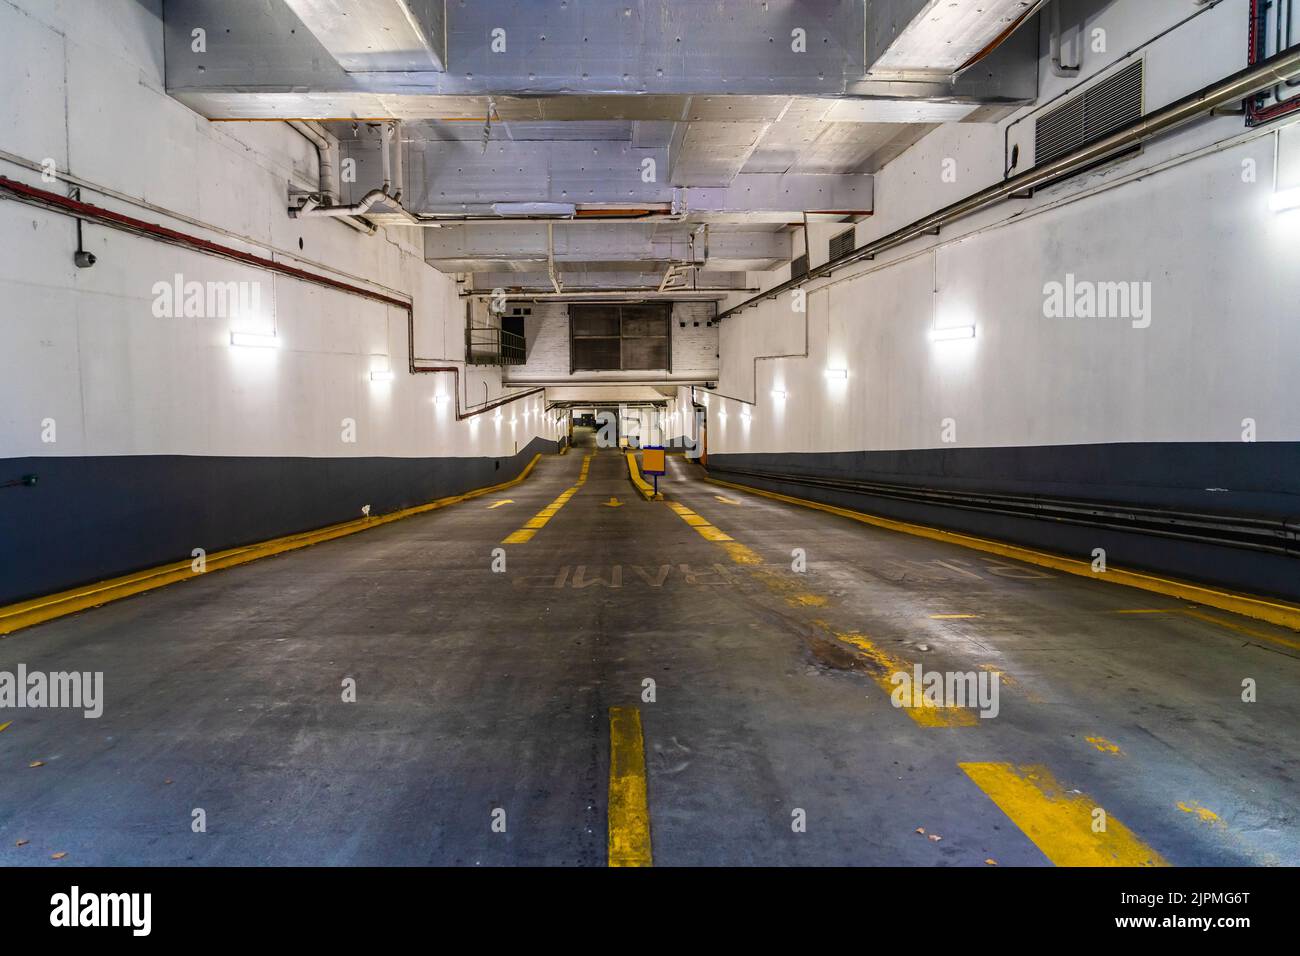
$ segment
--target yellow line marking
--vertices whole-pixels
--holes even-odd
[[[1255,628],[1229,621],[1192,609],[1183,609],[1182,613],[1197,620],[1218,625],[1253,638],[1274,643],[1296,650],[1300,650],[1300,641],[1293,640],[1273,635]]]
[[[618,497],[612,497],[606,502],[602,503],[602,506],[613,508],[621,507],[624,504],[616,498]]]
[[[1169,866],[1164,859],[1113,816],[1106,816],[1104,833],[1093,832],[1096,801],[1084,794],[1069,793],[1044,766],[1014,766],[1008,763],[959,763],[959,767],[1023,832],[1056,866]]]
[[[652,865],[652,859],[643,736],[639,708],[611,707],[609,711],[610,733],[610,769],[608,795],[608,866],[613,867],[644,867]]]
[[[759,565],[763,562],[761,556],[746,546],[738,542],[730,541],[721,543],[734,563],[744,565]]]
[[[872,678],[890,697],[898,687],[891,680],[892,675],[898,673],[913,674],[914,665],[880,648],[864,635],[856,633],[844,633],[829,631],[839,640],[857,649],[863,657],[874,665]],[[901,708],[920,726],[933,727],[948,727],[977,726],[981,721],[976,711],[966,708],[938,706],[922,702],[920,707],[905,703]],[[825,623],[818,621],[818,625],[830,631]]]
[[[1300,606],[1235,593],[1182,581],[1110,567],[1104,575],[1093,572],[1091,561],[1076,559],[926,526],[893,520],[709,477],[711,483],[834,514],[880,528],[949,543],[1092,579],[1136,588],[1206,605],[1295,630],[1300,630]],[[1266,638],[1281,643],[1287,643],[1278,638]]]
[[[816,626],[858,649],[874,664],[877,671],[871,676],[888,695],[896,688],[889,679],[894,672],[913,673],[913,665],[880,650],[864,636],[859,634],[842,634],[835,632],[823,621],[813,621]],[[737,542],[680,502],[670,501],[668,507],[702,536],[721,545],[735,564],[755,566],[763,564],[761,556],[745,545]],[[978,714],[972,709],[924,704],[920,707],[908,706],[902,707],[917,724],[930,727],[976,726],[980,721]],[[824,607],[830,600],[825,596],[799,590],[800,585],[760,569],[754,573],[772,590],[782,594],[787,604],[795,608]]]
[[[1123,752],[1118,745],[1103,737],[1097,736],[1089,736],[1084,739],[1100,752],[1111,754],[1118,756],[1124,756]]]
[[[1176,804],[1178,809],[1186,813],[1192,814],[1196,816],[1200,822],[1212,824],[1221,823],[1219,816],[1213,811],[1194,801],[1188,802],[1180,802]]]
[[[740,505],[742,502],[720,495],[713,495],[717,500],[723,503],[733,505]]]
[[[73,613],[199,576],[188,559],[33,599],[0,608],[0,636]],[[500,491],[518,484],[527,478],[540,458],[539,453],[528,463],[517,477],[508,481],[383,515],[366,517],[305,532],[212,553],[206,556],[205,573],[236,566],[349,535],[385,524]]]
[[[523,526],[503,539],[502,544],[519,544],[529,542],[539,530],[545,526],[586,482],[592,456],[589,454],[584,457],[579,476],[575,484],[562,493],[549,504],[525,522]]]
[[[934,615],[929,615],[929,619],[938,620],[976,619],[980,615],[970,614],[936,614]]]
[[[1168,614],[1179,613],[1180,609],[1125,609],[1121,610],[1116,610],[1110,613],[1131,615],[1150,614]]]
[[[2,732],[6,729],[11,725],[12,721],[8,721],[0,725],[0,732]]]
[[[762,563],[761,557],[745,545],[736,542],[727,534],[690,509],[676,501],[668,501],[669,507],[690,526],[694,528],[705,539],[722,545],[734,563],[745,565],[758,565]]]
[[[493,510],[501,507],[505,505],[514,503],[514,499],[503,499],[487,506],[487,510]]]

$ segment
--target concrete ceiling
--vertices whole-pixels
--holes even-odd
[[[750,288],[749,272],[784,264],[793,254],[789,227],[809,217],[841,219],[869,215],[875,206],[873,174],[942,122],[990,120],[1037,94],[1037,35],[1023,30],[958,76],[953,65],[987,49],[1031,4],[1022,0],[620,0],[164,0],[166,75],[170,94],[210,118],[317,120],[338,139],[343,159],[355,162],[355,179],[343,178],[341,203],[354,203],[384,180],[379,136],[396,119],[405,180],[400,203],[382,201],[368,215],[378,222],[425,224],[428,262],[463,277],[466,289]],[[566,218],[557,223],[480,221],[538,209]],[[206,50],[193,50],[193,26],[207,30]]]

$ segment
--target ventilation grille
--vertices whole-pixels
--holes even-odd
[[[792,260],[791,265],[791,279],[797,279],[807,274],[809,270],[809,261],[806,253]]]
[[[852,251],[855,246],[855,228],[850,228],[833,237],[830,241],[829,248],[829,259],[833,261]]]
[[[1066,155],[1140,118],[1143,114],[1144,61],[1140,60],[1110,78],[1095,85],[1037,120],[1035,138],[1035,164],[1040,165]]]

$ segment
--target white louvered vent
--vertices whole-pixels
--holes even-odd
[[[1144,93],[1144,61],[1139,61],[1076,96],[1037,119],[1035,135],[1035,164],[1039,165],[1068,154],[1138,119],[1143,115]]]
[[[855,228],[851,227],[833,237],[829,244],[829,260],[834,260],[852,251],[855,246]]]

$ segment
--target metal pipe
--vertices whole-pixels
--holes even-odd
[[[338,166],[339,145],[335,137],[312,122],[296,120],[290,120],[288,125],[307,139],[316,147],[318,159],[319,181],[319,191],[324,205],[332,206],[338,202],[339,196],[336,170]]]
[[[391,126],[387,126],[380,129],[381,162],[382,170],[382,189],[385,194],[389,192],[391,187],[390,164],[390,148],[389,141],[391,134]]]
[[[71,199],[49,191],[0,176],[0,192],[14,199],[134,234],[233,260],[294,278],[335,289],[407,310],[411,309],[410,302],[291,266],[281,262],[109,210],[105,208]]]
[[[304,270],[264,257],[86,203],[0,176],[0,193],[18,201],[121,230],[125,232],[235,261],[404,310],[407,316],[409,369],[412,373],[433,372],[454,372],[459,380],[459,369],[455,367],[417,368],[414,352],[414,312],[412,302],[400,299]],[[533,388],[523,394],[510,396],[481,409],[461,414],[457,391],[457,419],[461,420],[544,391],[544,388]]]
[[[413,359],[409,370],[413,374],[436,373],[448,373],[453,375],[453,388],[455,395],[455,405],[456,419],[460,421],[480,415],[492,410],[545,391],[545,387],[535,387],[521,393],[462,410],[460,366],[417,366]],[[512,387],[507,385],[503,383],[503,387]]]
[[[1051,9],[1049,31],[1050,55],[1051,66],[1054,74],[1061,77],[1073,77],[1079,74],[1082,65],[1078,62],[1071,66],[1065,65],[1063,61],[1063,30],[1061,22],[1061,7],[1063,0],[1053,0]]]
[[[564,291],[560,293],[520,290],[506,292],[506,299],[525,301],[557,301],[589,299],[607,299],[611,301],[625,301],[631,298],[655,301],[720,301],[733,291],[757,291],[756,289],[738,290],[685,290],[662,293],[651,287],[640,287],[586,291]],[[462,290],[457,295],[462,298],[490,299],[497,295],[493,290]]]
[[[304,202],[301,206],[289,207],[288,213],[291,218],[326,217],[336,218],[362,215],[378,202],[391,199],[385,189],[374,189],[367,193],[359,203],[343,206],[322,206],[309,197]]]
[[[1245,69],[1134,122],[1118,131],[1055,160],[1036,166],[1017,176],[993,185],[824,264],[796,280],[789,280],[720,313],[719,318],[724,318],[766,299],[774,299],[787,291],[860,261],[872,259],[877,255],[917,238],[936,234],[943,227],[1020,193],[1025,193],[1079,169],[1092,165],[1131,146],[1179,127],[1225,104],[1243,100],[1300,72],[1300,50],[1300,45],[1282,52],[1256,65]]]
[[[401,126],[400,121],[393,121],[389,128],[394,144],[391,158],[392,166],[392,176],[393,198],[395,202],[400,202],[404,186],[404,178],[403,155],[401,139]]]

